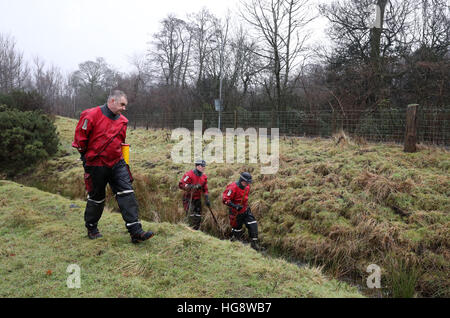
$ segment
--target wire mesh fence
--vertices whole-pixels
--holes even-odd
[[[240,128],[268,128],[279,128],[280,135],[313,137],[330,137],[341,130],[351,136],[359,136],[369,141],[392,142],[403,142],[406,128],[406,109],[391,108],[371,111],[348,111],[344,112],[322,111],[286,111],[282,112],[272,111],[244,111],[224,112],[220,113],[220,128],[219,125],[219,112],[195,112],[127,114],[131,126],[158,129],[165,129],[186,128],[190,130],[194,129],[194,121],[201,120],[203,130],[210,128],[219,128],[225,133],[227,128]],[[423,143],[450,146],[450,108],[432,108],[418,109],[417,116],[417,141]]]

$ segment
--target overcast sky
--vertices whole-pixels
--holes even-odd
[[[76,69],[79,63],[99,57],[104,57],[107,63],[121,71],[128,71],[132,69],[129,63],[130,56],[145,52],[152,34],[158,31],[160,21],[170,13],[174,13],[179,17],[183,18],[188,13],[196,12],[205,7],[218,17],[224,17],[228,9],[235,13],[239,0],[62,0],[0,0],[0,33],[13,36],[17,44],[17,48],[23,52],[29,62],[34,56],[38,56],[48,63],[58,66],[64,71],[70,72]],[[323,28],[319,27],[317,33],[323,33]]]

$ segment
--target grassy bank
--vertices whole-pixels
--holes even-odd
[[[105,238],[93,241],[87,239],[83,222],[84,202],[65,198],[11,182],[0,180],[0,244],[2,248],[0,258],[0,297],[361,297],[356,289],[340,282],[325,278],[318,269],[310,268],[301,268],[283,261],[264,257],[242,244],[219,240],[200,232],[194,232],[180,224],[142,222],[145,227],[156,231],[157,235],[143,244],[132,245],[120,215],[106,210],[99,225]],[[77,264],[81,269],[81,289],[68,289],[66,283],[69,275],[66,271],[69,264]]]
[[[212,164],[207,167],[213,209],[224,228],[229,229],[226,209],[221,203],[221,194],[228,183],[237,179],[240,172],[246,170],[251,172],[255,180],[250,198],[252,210],[259,222],[262,243],[273,252],[321,266],[329,273],[337,277],[349,276],[365,284],[367,265],[376,264],[382,268],[382,287],[392,296],[450,296],[450,176],[450,153],[442,149],[420,145],[419,152],[411,154],[404,153],[401,146],[393,144],[375,144],[345,139],[338,143],[333,139],[284,138],[280,142],[280,169],[277,175],[261,175],[259,164]],[[173,163],[170,154],[173,144],[169,131],[150,131],[129,129],[127,142],[131,143],[132,169],[136,180],[134,184],[143,215],[147,220],[175,223],[183,219],[181,204],[181,194],[177,186],[179,178],[193,166]],[[76,121],[58,117],[57,124],[62,140],[59,157],[40,166],[33,174],[18,178],[20,182],[71,198],[84,198],[84,190],[81,164],[76,153],[70,146]],[[218,234],[208,214],[201,228],[213,234]],[[109,206],[115,209],[116,203],[109,196]]]

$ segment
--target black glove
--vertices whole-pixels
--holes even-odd
[[[86,164],[86,160],[85,155],[83,152],[80,157],[81,160],[84,168],[85,168]]]
[[[195,190],[199,190],[202,189],[202,186],[199,184],[197,184],[193,186],[194,191]]]
[[[241,205],[230,203],[230,206],[240,212],[243,208]]]
[[[205,203],[207,207],[211,207],[211,204],[209,200],[209,196],[207,195],[205,195]]]

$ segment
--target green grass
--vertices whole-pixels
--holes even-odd
[[[337,281],[327,279],[317,268],[300,268],[284,261],[265,257],[242,244],[219,240],[200,232],[194,232],[182,224],[156,223],[143,222],[143,226],[156,232],[156,236],[147,242],[137,245],[131,244],[120,215],[106,210],[99,225],[105,238],[93,241],[86,237],[83,219],[84,202],[68,199],[32,188],[25,187],[10,181],[0,181],[0,244],[2,248],[0,258],[0,297],[292,297],[362,297],[355,288]],[[69,274],[65,271],[70,264],[77,264],[81,269],[81,289],[68,289],[66,283]]]
[[[226,209],[221,202],[221,195],[227,184],[237,179],[241,171],[250,171],[254,178],[250,200],[252,210],[259,222],[260,238],[265,246],[287,257],[324,267],[326,272],[337,277],[350,276],[363,284],[367,278],[366,267],[371,264],[378,264],[382,269],[386,284],[393,281],[392,258],[396,265],[411,259],[417,268],[415,291],[417,296],[439,297],[450,296],[450,279],[448,275],[450,264],[450,165],[450,152],[436,147],[419,145],[419,152],[411,154],[403,152],[403,146],[395,144],[378,144],[347,141],[336,145],[335,139],[281,138],[280,143],[280,169],[277,175],[260,175],[260,164],[208,164],[206,169],[213,208],[222,227],[230,231]],[[131,143],[131,168],[135,178],[134,186],[140,204],[142,217],[151,221],[176,223],[182,220],[181,192],[176,185],[185,172],[193,167],[189,164],[177,164],[172,162],[170,154],[175,141],[170,141],[170,131],[161,130],[129,129],[126,142]],[[33,173],[16,179],[21,183],[74,199],[85,198],[81,165],[77,152],[70,147],[76,120],[58,117],[56,123],[61,137],[60,156],[43,164]],[[207,213],[201,230],[214,235],[219,235],[212,220]],[[116,210],[113,198],[108,196],[108,207]],[[394,295],[394,286],[385,285],[386,291]]]

